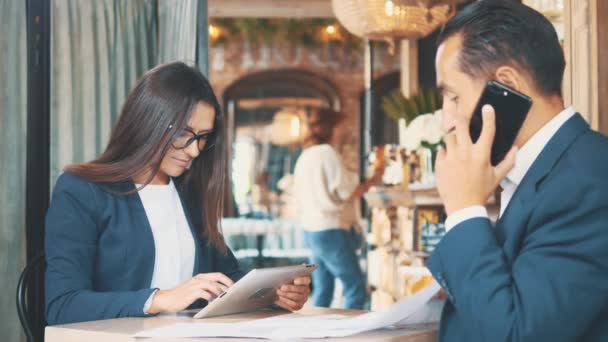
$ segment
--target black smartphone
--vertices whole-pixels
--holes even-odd
[[[482,108],[486,103],[494,107],[496,130],[491,152],[491,164],[495,166],[502,161],[512,146],[517,135],[532,105],[532,99],[524,94],[496,81],[489,81],[486,85],[478,102],[470,122],[470,133],[472,141],[476,142],[481,134],[482,124]]]

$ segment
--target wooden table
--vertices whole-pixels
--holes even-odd
[[[176,323],[181,323],[195,321],[201,321],[192,319],[193,311],[187,311],[177,314],[167,315],[145,318],[125,318],[95,321],[47,327],[45,331],[45,342],[101,342],[110,341],[115,342],[138,341],[155,342],[218,341],[227,342],[248,340],[246,339],[225,338],[175,339],[136,339],[131,336],[140,331]],[[437,341],[437,325],[428,325],[430,326],[404,329],[374,331],[343,338],[324,339],[323,341],[393,341],[424,342]],[[264,311],[258,312],[207,319],[208,322],[233,322],[245,320],[265,318],[286,313],[279,311]],[[365,311],[316,308],[303,308],[299,313],[304,314],[331,314],[356,315],[364,313]]]

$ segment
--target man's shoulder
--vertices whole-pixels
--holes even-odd
[[[578,175],[578,178],[586,178],[591,177],[595,180],[597,178],[604,180],[608,172],[608,137],[590,129],[589,131],[578,137],[578,138],[566,152],[564,158],[572,172]]]
[[[574,146],[578,148],[595,149],[605,149],[608,145],[608,136],[594,130],[589,129],[588,131],[581,135],[579,139],[575,142]]]
[[[574,208],[593,202],[608,202],[608,157],[608,138],[591,129],[579,136],[567,149],[545,177],[537,184],[544,194],[543,198],[554,204],[556,201],[561,203],[560,207],[568,205]]]

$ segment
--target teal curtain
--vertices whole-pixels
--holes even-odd
[[[196,44],[196,0],[50,0],[52,5],[51,43],[51,186],[66,164],[94,159],[104,148],[126,94],[143,72],[162,62],[180,60],[193,64]],[[15,293],[17,280],[25,264],[25,197],[27,82],[26,41],[26,1],[0,0],[0,132],[0,256],[0,303],[0,329],[2,341],[15,342],[24,339],[15,308]]]
[[[25,264],[25,174],[26,152],[26,110],[27,88],[26,37],[26,9],[24,1],[0,0],[0,151],[0,289],[0,332],[2,341],[18,341],[22,339],[21,327],[18,320],[15,302],[16,285],[21,271]]]
[[[157,17],[155,0],[53,0],[52,14],[51,57],[51,187],[67,164],[91,160],[100,154],[107,143],[111,129],[120,112],[121,106],[130,88],[143,73],[155,65],[157,53]]]
[[[196,31],[197,27],[196,22],[197,0],[159,0],[159,48],[158,63],[164,63],[179,60],[187,63],[190,65],[195,65],[196,47]]]
[[[118,116],[127,93],[141,75],[159,63],[180,60],[194,65],[196,41],[196,0],[53,0],[52,16],[51,55],[52,66],[51,77],[51,187],[65,166],[71,163],[91,160],[100,154],[106,146],[110,132]]]

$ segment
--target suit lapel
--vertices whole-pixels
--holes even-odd
[[[137,192],[127,195],[122,194],[135,190],[135,184],[131,181],[115,183],[107,184],[104,186],[108,191],[124,197],[129,211],[133,220],[134,224],[130,224],[130,232],[132,241],[137,241],[138,248],[134,249],[131,256],[134,260],[134,264],[138,265],[135,272],[140,272],[142,284],[145,286],[150,286],[152,280],[155,260],[155,245],[151,227],[140,197]]]
[[[589,126],[578,113],[563,124],[563,125],[549,141],[532,165],[518,186],[504,213],[498,221],[496,226],[501,245],[504,241],[504,236],[511,230],[510,227],[520,227],[525,224],[529,218],[539,186],[555,166],[557,162],[563,154],[579,136],[589,130]]]

